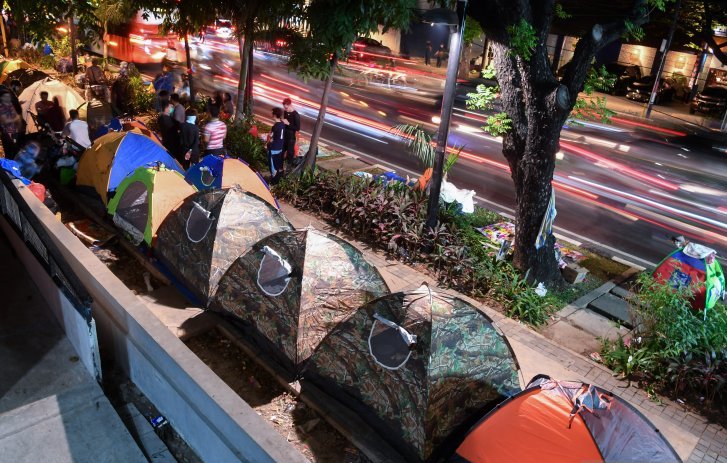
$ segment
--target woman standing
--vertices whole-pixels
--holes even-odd
[[[22,120],[13,103],[10,92],[5,92],[0,97],[0,126],[2,130],[2,144],[5,157],[9,159],[13,159],[17,153],[19,140],[22,134]]]

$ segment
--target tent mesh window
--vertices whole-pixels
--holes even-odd
[[[114,222],[132,236],[134,242],[141,241],[148,221],[149,207],[148,201],[149,199],[147,187],[142,181],[135,181],[129,185],[123,193],[119,201],[114,217]]]
[[[267,246],[263,246],[263,250],[264,255],[261,261],[257,276],[257,284],[265,294],[275,297],[283,293],[289,284],[291,277],[291,266],[276,252]]]
[[[378,314],[374,314],[374,321],[370,333],[368,341],[370,354],[372,355],[377,364],[387,369],[396,370],[404,366],[410,357],[411,353],[411,348],[417,341],[416,336],[411,334],[402,327]]]
[[[214,181],[215,181],[216,177],[212,171],[209,167],[204,166],[200,168],[200,180],[202,184],[208,187],[213,185]]]
[[[210,211],[207,211],[204,207],[200,206],[197,202],[193,202],[193,205],[186,223],[186,232],[189,240],[195,243],[202,241],[208,234],[215,220]]]

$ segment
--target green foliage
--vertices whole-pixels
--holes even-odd
[[[55,70],[56,61],[55,57],[52,55],[44,55],[39,58],[38,63],[38,65],[43,69]]]
[[[494,103],[500,93],[500,87],[496,86],[480,84],[476,88],[476,93],[467,93],[467,99],[466,104],[469,109],[476,109],[486,111],[490,111],[494,109]],[[486,125],[481,129],[494,136],[501,136],[512,129],[512,120],[503,112],[488,116]],[[490,79],[495,77],[495,68],[491,65],[482,71],[482,77]]]
[[[52,38],[47,42],[51,47],[56,58],[67,57],[71,55],[71,50],[70,39],[68,35],[64,35],[59,38]]]
[[[576,100],[571,114],[573,118],[586,120],[597,121],[604,123],[611,123],[611,119],[616,113],[606,107],[607,102],[605,97],[592,97],[593,92],[597,90],[605,92],[610,92],[613,88],[616,81],[616,77],[605,69],[605,65],[600,68],[590,67],[586,80],[584,84],[584,91],[586,98],[580,97]]]
[[[501,91],[498,86],[490,86],[481,84],[476,87],[476,93],[467,93],[467,99],[466,104],[469,109],[492,110],[494,106],[494,102]]]
[[[572,15],[567,13],[563,8],[562,4],[558,3],[556,3],[554,7],[554,15],[559,19],[566,20],[564,19],[569,19],[573,16]]]
[[[537,45],[537,36],[532,25],[523,18],[521,18],[520,22],[516,24],[507,27],[507,31],[510,41],[510,52],[511,54],[519,57],[525,61],[529,61],[535,48]]]
[[[464,31],[462,41],[465,46],[469,46],[476,40],[484,33],[480,25],[480,23],[469,16],[467,16],[466,19]]]
[[[307,36],[294,41],[288,66],[304,77],[325,80],[330,73],[330,56],[341,54],[341,50],[348,50],[358,36],[367,36],[374,32],[378,32],[381,25],[383,33],[392,28],[404,29],[408,27],[416,4],[415,0],[362,0],[356,4],[334,0],[312,0],[301,10],[301,17],[310,25],[310,31]]]
[[[508,314],[526,323],[537,325],[547,321],[554,309],[549,300],[537,296],[510,264],[496,261],[492,252],[488,252],[483,245],[484,237],[474,229],[502,220],[497,214],[477,207],[474,214],[462,215],[454,205],[441,207],[439,221],[435,229],[425,230],[427,197],[425,193],[400,184],[389,185],[334,173],[319,172],[315,173],[305,172],[299,177],[289,176],[273,188],[276,196],[290,202],[293,206],[321,214],[339,228],[407,263],[425,265],[429,267],[443,286],[459,290],[473,297],[491,296],[503,303]]]
[[[596,90],[604,92],[608,92],[612,91],[615,85],[617,78],[614,74],[609,73],[603,64],[600,68],[594,67],[590,67],[584,86],[584,93],[591,95]]]
[[[150,111],[153,109],[154,101],[154,94],[150,92],[148,85],[146,85],[140,75],[129,76],[129,91],[130,97],[129,110],[131,114],[136,115],[142,114]]]
[[[634,24],[631,20],[624,21],[625,31],[623,37],[626,40],[632,40],[636,42],[639,42],[643,40],[645,36],[645,31],[641,26]]]
[[[505,134],[512,129],[512,120],[508,117],[506,113],[503,112],[488,116],[486,125],[481,128],[488,133],[493,136],[501,136]]]
[[[635,322],[635,328],[627,338],[622,337],[615,341],[603,341],[602,354],[605,364],[626,378],[652,382],[675,397],[691,398],[693,403],[717,406],[715,413],[724,413],[727,392],[724,386],[727,381],[727,308],[720,304],[706,313],[693,310],[690,303],[692,295],[689,287],[676,288],[655,282],[649,274],[642,274],[639,279],[640,290],[632,303],[632,318]]]
[[[264,142],[258,137],[253,136],[250,132],[251,125],[247,122],[235,122],[225,121],[228,127],[225,145],[230,156],[242,159],[250,165],[250,167],[258,171],[262,171],[267,169],[267,151]]]

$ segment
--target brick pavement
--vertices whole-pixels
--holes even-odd
[[[666,398],[661,398],[661,404],[651,401],[644,391],[614,377],[608,368],[557,344],[526,326],[505,316],[492,308],[451,290],[445,292],[469,301],[489,316],[507,337],[517,354],[526,383],[536,373],[546,373],[562,379],[581,380],[592,383],[611,391],[628,401],[648,417],[665,434],[682,458],[689,463],[708,462],[727,463],[727,430],[718,425],[710,423],[703,417],[687,411],[684,407]],[[309,226],[334,234],[345,239],[362,251],[369,262],[376,265],[393,292],[415,288],[424,282],[437,286],[432,278],[398,261],[388,259],[384,253],[334,230],[330,226],[313,215],[300,211],[281,201],[281,209],[294,226],[298,228]]]

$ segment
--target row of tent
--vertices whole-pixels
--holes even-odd
[[[147,247],[172,279],[203,306],[231,318],[265,354],[291,376],[313,384],[355,412],[408,461],[530,461],[534,459],[549,461],[680,461],[668,443],[644,417],[621,400],[600,389],[569,383],[547,382],[521,391],[518,363],[508,341],[485,314],[466,301],[435,292],[427,286],[392,294],[378,270],[351,243],[311,228],[296,230],[282,213],[262,178],[239,160],[207,157],[184,173],[158,142],[135,129],[103,136],[81,156],[76,184],[95,189],[116,223],[136,243]]]

